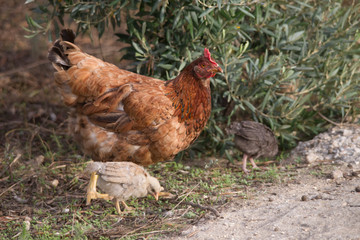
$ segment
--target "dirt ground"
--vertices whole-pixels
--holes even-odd
[[[354,171],[346,166],[336,166],[332,165],[322,166],[328,169],[322,174],[315,173],[314,169],[306,167],[298,170],[294,180],[289,183],[281,183],[269,187],[263,186],[250,195],[249,199],[232,202],[228,208],[221,212],[221,217],[212,219],[189,228],[181,233],[182,235],[172,239],[196,239],[200,240],[223,239],[360,239],[360,179],[358,175],[359,171]],[[331,174],[325,174],[335,169],[342,169],[346,178],[332,179]]]

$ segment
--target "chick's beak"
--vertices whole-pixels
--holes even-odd
[[[159,195],[158,191],[157,193],[153,193],[153,195],[156,200],[157,201],[158,201]]]

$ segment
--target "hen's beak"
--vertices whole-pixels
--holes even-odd
[[[215,66],[217,67],[213,67],[212,69],[209,70],[214,73],[223,72],[222,68],[219,66]]]

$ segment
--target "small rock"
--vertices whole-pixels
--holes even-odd
[[[163,213],[163,216],[166,217],[170,218],[174,216],[174,212],[172,211],[167,211]]]
[[[55,122],[57,119],[57,117],[55,113],[51,112],[50,115],[50,119]]]
[[[319,200],[317,199],[322,199],[322,194],[321,196],[320,194],[316,196],[312,199]]]
[[[66,208],[61,211],[64,213],[69,213],[70,211],[70,209]]]
[[[25,228],[28,232],[30,229],[30,227],[31,223],[30,225],[31,218],[27,216],[26,216],[24,220]]]
[[[269,196],[269,200],[268,198],[269,202],[273,202],[274,200],[274,198],[270,197]]]
[[[58,186],[59,182],[57,179],[54,179],[51,183],[51,185],[55,188]]]
[[[360,192],[360,186],[357,186],[355,189],[356,192]]]
[[[188,235],[194,232],[195,230],[196,232],[197,227],[195,226],[193,226],[185,230],[180,234],[184,235]]]
[[[301,201],[309,201],[309,197],[306,195],[304,195],[301,197]]]
[[[338,170],[333,171],[330,176],[332,179],[336,179],[343,178],[343,172],[342,171],[337,169]]]
[[[279,227],[275,227],[274,230],[275,231],[279,231],[280,230]]]
[[[353,131],[349,129],[344,129],[343,132],[343,136],[349,136],[353,134]]]
[[[42,155],[40,155],[36,157],[32,163],[33,166],[35,167],[39,167],[44,161],[44,156]]]
[[[352,176],[358,177],[359,175],[359,173],[354,171],[353,173],[352,171]]]
[[[311,152],[307,154],[306,157],[306,162],[310,164],[316,162],[319,158],[320,157],[316,154],[312,152]]]

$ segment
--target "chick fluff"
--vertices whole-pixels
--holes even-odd
[[[227,134],[235,135],[234,139],[235,147],[243,153],[243,162],[242,168],[245,173],[249,172],[246,167],[248,157],[254,168],[258,168],[254,160],[260,157],[272,157],[276,155],[278,151],[278,146],[276,138],[274,134],[271,129],[264,125],[260,123],[252,121],[243,121],[241,122],[233,122],[226,130]]]
[[[152,194],[158,201],[159,194],[163,189],[158,180],[150,175],[143,167],[131,162],[90,162],[85,169],[85,173],[90,174],[93,181],[90,182],[87,192],[87,205],[90,204],[91,199],[95,199],[100,198],[108,200],[113,200],[115,204],[117,212],[121,215],[121,210],[119,204],[120,200],[126,209],[131,209],[126,205],[125,201],[131,197],[144,197],[148,194]],[[96,186],[98,186],[105,194],[96,193]]]

